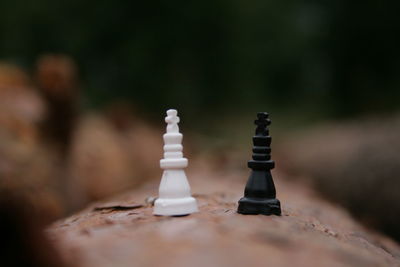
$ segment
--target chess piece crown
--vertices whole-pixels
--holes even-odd
[[[167,110],[167,116],[164,121],[167,123],[166,134],[163,135],[164,143],[164,159],[160,159],[160,164],[161,168],[165,169],[170,168],[183,168],[187,167],[188,163],[187,159],[183,157],[183,147],[181,143],[182,141],[183,135],[179,132],[179,128],[178,123],[180,122],[180,118],[177,115],[177,111],[173,109]]]
[[[196,200],[191,196],[190,187],[185,173],[184,168],[188,166],[188,160],[182,156],[183,147],[181,143],[183,137],[179,130],[178,124],[180,120],[175,109],[171,109],[167,111],[167,116],[165,119],[167,126],[166,132],[163,136],[164,142],[164,158],[160,160],[160,167],[164,170],[163,173],[159,189],[159,197],[155,202],[153,214],[158,215],[171,216],[178,215],[186,215],[198,211]]]
[[[257,120],[253,121],[256,125],[255,136],[253,136],[253,150],[252,160],[248,161],[248,166],[251,170],[251,173],[245,188],[244,197],[239,200],[238,213],[245,214],[258,214],[269,215],[273,214],[277,215],[281,214],[280,202],[276,197],[276,191],[271,172],[275,165],[274,161],[271,158],[271,139],[268,127],[271,123],[268,113],[264,112],[259,112],[257,115]]]

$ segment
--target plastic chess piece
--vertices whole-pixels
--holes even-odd
[[[159,196],[154,205],[153,214],[157,215],[172,216],[187,215],[198,211],[197,202],[191,195],[190,187],[184,170],[188,165],[188,160],[184,158],[182,153],[183,147],[181,143],[183,137],[179,130],[178,124],[180,120],[175,109],[171,109],[167,111],[167,117],[164,119],[167,124],[166,132],[163,136],[164,142],[164,158],[160,160],[160,167],[164,170],[163,173],[159,189]]]
[[[276,197],[276,191],[271,173],[271,169],[273,169],[275,164],[271,159],[271,147],[271,138],[269,134],[268,126],[271,122],[266,112],[259,112],[257,115],[258,119],[254,121],[257,126],[253,140],[253,151],[252,160],[248,161],[248,167],[252,170],[244,191],[244,197],[239,200],[239,204],[237,212],[241,214],[252,214],[275,215],[281,215],[280,201]]]

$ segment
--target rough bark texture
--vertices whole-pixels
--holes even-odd
[[[323,200],[303,185],[286,182],[282,174],[276,171],[273,172],[279,198],[282,203],[282,216],[242,215],[236,213],[238,199],[242,196],[248,173],[222,173],[207,169],[205,165],[191,166],[187,172],[193,193],[199,203],[200,212],[189,216],[179,217],[164,217],[152,216],[152,206],[144,201],[147,197],[157,195],[158,183],[150,183],[136,190],[102,203],[95,203],[79,213],[53,224],[47,231],[52,241],[67,263],[73,266],[217,266],[400,266],[400,247],[388,238],[365,229],[357,223],[342,209]]]

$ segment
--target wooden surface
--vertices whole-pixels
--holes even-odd
[[[66,262],[72,266],[93,266],[97,267],[114,266],[190,266],[400,266],[400,249],[398,245],[386,237],[366,230],[357,223],[343,210],[319,198],[306,186],[288,182],[282,174],[276,171],[273,172],[279,198],[282,204],[283,216],[244,216],[236,213],[237,201],[242,195],[248,174],[236,171],[232,173],[221,173],[208,169],[206,165],[198,164],[190,167],[187,172],[193,193],[199,203],[200,212],[189,216],[179,217],[160,217],[152,215],[152,207],[144,201],[148,197],[157,195],[158,181],[151,182],[135,190],[100,203],[94,203],[84,210],[49,227],[47,233]]]

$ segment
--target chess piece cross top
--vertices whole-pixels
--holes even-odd
[[[271,120],[267,117],[269,117],[269,114],[266,112],[260,112],[258,113],[257,114],[257,120],[254,121],[254,122],[257,126],[256,131],[256,135],[260,135],[267,136],[268,134],[268,130],[267,126],[271,124]]]
[[[165,121],[168,125],[167,126],[167,133],[179,133],[179,129],[178,124],[180,121],[179,117],[177,115],[177,110],[173,109],[171,109],[167,111],[167,118],[166,116]]]

